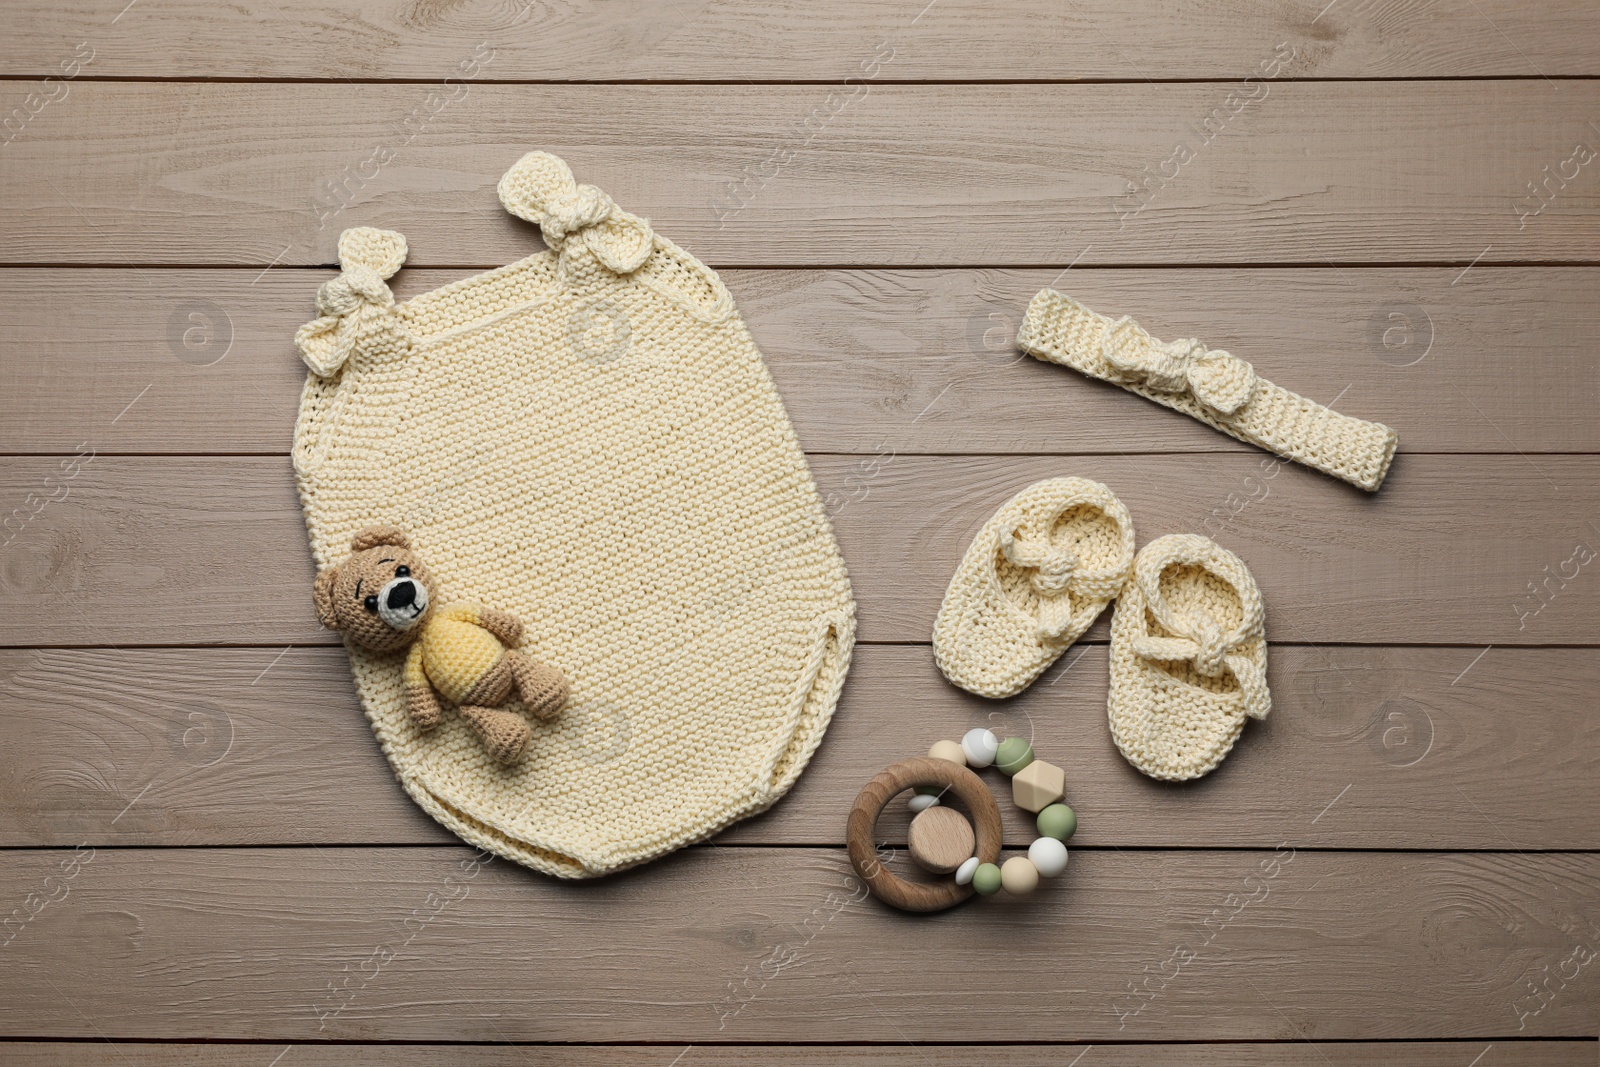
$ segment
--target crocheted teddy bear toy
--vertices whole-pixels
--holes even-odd
[[[319,572],[313,589],[318,620],[360,646],[379,653],[408,649],[403,675],[407,710],[417,726],[427,731],[437,725],[443,717],[439,697],[454,704],[496,761],[515,764],[522,756],[533,731],[524,717],[499,707],[516,692],[528,712],[544,722],[556,717],[569,693],[563,673],[515,649],[524,635],[521,621],[506,612],[467,603],[437,605],[437,586],[403,532],[393,527],[373,527],[355,534],[348,560]]]

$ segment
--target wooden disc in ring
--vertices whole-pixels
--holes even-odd
[[[894,763],[869,781],[857,797],[847,820],[847,847],[853,867],[874,895],[892,906],[906,911],[927,912],[942,910],[965,900],[973,894],[972,885],[957,885],[953,879],[933,884],[910,882],[888,871],[878,858],[874,845],[874,828],[883,809],[896,795],[908,788],[926,786],[946,788],[965,803],[973,818],[977,855],[982,863],[994,863],[1002,850],[1002,834],[999,808],[990,790],[973,771],[945,759],[918,757]]]
[[[974,832],[968,819],[954,808],[941,804],[927,808],[912,819],[907,835],[907,849],[913,861],[925,870],[942,875],[952,874],[974,853],[975,841]]]

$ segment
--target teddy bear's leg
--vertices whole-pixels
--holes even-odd
[[[542,721],[548,721],[556,717],[569,695],[569,687],[566,678],[559,670],[535,660],[520,652],[506,651],[505,660],[509,662],[519,695],[529,713]]]
[[[491,757],[499,762],[508,764],[517,762],[523,754],[531,736],[531,728],[524,718],[511,712],[482,706],[464,704],[457,708],[480,738]]]
[[[419,728],[428,730],[438,725],[442,715],[439,703],[431,687],[425,685],[408,685],[405,690],[405,699],[409,715]]]

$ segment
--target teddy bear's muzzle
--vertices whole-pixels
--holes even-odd
[[[429,599],[426,587],[409,577],[397,577],[385,584],[378,594],[378,614],[384,623],[395,630],[410,630],[427,610]]]

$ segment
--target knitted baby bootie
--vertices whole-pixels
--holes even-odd
[[[963,558],[949,586],[935,624],[933,644],[938,667],[953,684],[983,697],[1005,698],[1023,690],[1078,638],[1125,585],[1134,557],[1134,530],[1127,510],[1105,485],[1082,478],[1056,478],[1035,483],[1014,496],[981,529]]]
[[[1264,608],[1259,589],[1239,557],[1198,535],[1168,535],[1147,544],[1134,563],[1133,576],[1119,600],[1112,625],[1108,716],[1114,742],[1128,761],[1145,775],[1164,780],[1188,780],[1208,774],[1230,752],[1247,718],[1263,719],[1272,707],[1265,674]]]

